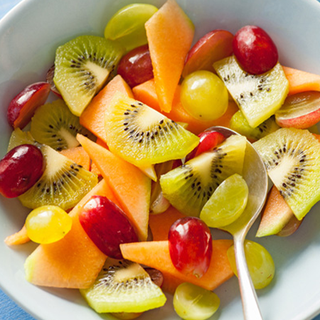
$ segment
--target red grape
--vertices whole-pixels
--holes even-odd
[[[0,162],[0,193],[6,197],[11,198],[19,196],[24,193],[35,184],[42,175],[44,171],[44,162],[42,153],[36,146],[28,144],[20,145],[10,150]]]
[[[102,252],[108,256],[115,259],[123,259],[120,249],[119,244],[139,241],[136,232],[125,214],[120,208],[107,198],[103,196],[92,196],[90,200],[85,205],[79,216],[80,223],[89,237]]]
[[[191,49],[188,54],[186,58],[185,64],[182,75],[184,79],[188,74],[189,74],[197,70],[206,70],[214,72],[213,63],[226,57],[230,56],[232,53],[232,45],[233,35],[229,31],[223,30],[213,30],[206,34],[201,38],[196,43]]]
[[[46,78],[47,83],[51,84],[50,85],[51,90],[57,97],[62,98],[62,97],[58,89],[57,89],[53,80],[54,77],[55,65],[52,65],[50,69],[47,71]]]
[[[121,75],[131,88],[153,78],[153,69],[149,51],[148,44],[140,47],[136,48],[129,52],[124,56],[122,58],[119,64],[117,71],[119,75]]]
[[[16,96],[12,99],[8,107],[7,114],[8,123],[14,128],[18,127],[22,129],[28,124],[34,114],[36,108],[44,104],[47,99],[50,92],[50,84],[46,82],[38,82],[28,86],[24,89]]]
[[[186,160],[187,161],[203,153],[211,150],[224,141],[226,138],[222,133],[215,131],[207,131],[203,132],[198,135],[200,139],[199,142],[198,146],[191,152],[187,155]]]
[[[170,228],[168,237],[169,243],[169,250],[172,262],[176,269],[187,275],[192,274],[197,277],[202,277],[208,269],[210,264],[212,252],[212,237],[209,228],[203,221],[196,217],[185,217],[177,220]]]
[[[276,64],[278,60],[278,52],[276,46],[270,36],[261,28],[256,26],[249,25],[240,29],[236,34],[233,40],[233,50],[234,54],[240,65],[245,71],[251,74],[260,74],[268,71],[273,68]]]

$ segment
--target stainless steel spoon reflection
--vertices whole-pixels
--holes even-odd
[[[239,219],[233,223],[221,229],[226,231],[233,235],[235,255],[237,268],[238,278],[242,302],[243,311],[245,320],[263,320],[260,310],[256,293],[248,270],[244,249],[244,241],[249,230],[259,215],[265,203],[268,187],[268,176],[263,162],[259,155],[250,142],[247,141],[244,163],[243,176],[247,183],[249,188],[249,196],[247,206]],[[231,135],[238,134],[234,131],[224,127],[220,127],[212,127],[208,130],[215,130],[220,132],[227,137]]]

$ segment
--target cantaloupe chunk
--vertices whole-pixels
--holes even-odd
[[[269,192],[266,204],[263,210],[260,223],[256,235],[257,237],[261,237],[265,236],[278,234],[294,215],[291,209],[281,195],[277,188],[274,185]]]
[[[24,224],[23,227],[17,232],[5,238],[4,242],[8,245],[11,246],[23,244],[29,242],[30,240],[27,234],[27,230]]]
[[[185,217],[185,215],[180,212],[176,209],[174,207],[170,206],[165,212],[160,214],[150,215],[149,220],[149,224],[152,234],[154,242],[155,241],[168,240],[168,233],[171,226],[175,221],[181,218]]]
[[[178,271],[174,266],[171,261],[168,244],[168,241],[157,241],[121,244],[120,247],[124,258],[129,260],[155,268],[159,270],[165,274],[169,274],[175,278],[173,279],[178,279],[184,282],[189,282],[209,290],[213,290],[234,275],[228,260],[227,253],[228,248],[233,244],[232,240],[224,240],[213,240],[213,251],[210,265],[208,270],[201,278],[197,278],[193,275],[187,276]]]
[[[118,200],[137,232],[140,240],[146,240],[148,236],[148,229],[149,213],[151,190],[151,180],[138,168],[113,154],[108,150],[85,137],[78,134],[77,137],[78,140],[87,152],[92,160],[96,165],[104,178],[109,184]]]
[[[102,176],[101,173],[95,164],[96,163],[91,162],[91,164],[90,171],[96,174],[100,177]],[[101,146],[107,149],[108,149],[108,148],[107,144],[102,140],[103,139],[97,138],[96,143]]]
[[[90,103],[83,112],[80,117],[80,124],[96,135],[98,137],[104,141],[106,140],[105,134],[104,121],[104,117],[105,111],[107,107],[115,92],[119,91],[129,96],[129,97],[133,97],[133,95],[130,88],[120,75],[117,75],[94,97]]]
[[[177,3],[175,0],[168,0],[146,23],[145,25],[155,81],[156,89],[161,110],[168,112],[171,110],[173,98],[182,73],[186,56],[191,46],[194,35],[194,25]]]
[[[290,235],[296,231],[300,225],[302,221],[297,219],[279,191],[274,185],[272,187],[268,194],[266,203],[262,212],[261,219],[256,235],[258,237],[273,235],[286,236]],[[320,142],[320,134],[313,134],[316,139]]]
[[[222,117],[218,119],[211,121],[204,121],[196,119],[187,113],[183,107],[180,101],[180,93],[181,89],[179,84],[176,89],[170,113],[162,112],[164,115],[177,122],[188,123],[187,129],[195,134],[199,134],[209,127],[218,125],[223,126],[229,127],[231,116],[232,118],[233,114],[239,110],[237,106],[233,101],[229,101],[228,109]],[[135,99],[140,101],[146,104],[156,110],[161,112],[158,97],[156,91],[155,83],[154,78],[133,88],[132,90]]]
[[[310,73],[295,69],[287,67],[283,67],[284,72],[289,82],[289,91],[288,95],[296,94],[296,93],[308,91],[320,91],[320,76],[315,74]]]
[[[83,147],[79,146],[80,147],[72,147],[74,148],[65,149],[59,152],[62,154],[87,170],[90,170],[90,160],[89,156],[85,150],[84,151]]]
[[[88,288],[95,280],[104,264],[106,257],[89,238],[79,222],[78,216],[86,202],[94,195],[98,195],[105,196],[115,203],[119,205],[111,189],[103,179],[71,210],[69,214],[72,218],[72,227],[68,234],[60,240],[51,244],[39,245],[26,260],[25,265],[26,279],[33,284],[41,286],[68,288]]]

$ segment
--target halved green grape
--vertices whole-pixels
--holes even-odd
[[[246,258],[249,271],[255,289],[260,289],[264,288],[269,285],[273,278],[275,273],[275,267],[273,259],[269,252],[261,245],[255,242],[250,240],[246,240],[244,245]],[[237,275],[236,265],[234,251],[234,246],[232,246],[227,250],[227,255],[232,268],[233,272]]]
[[[188,75],[183,81],[181,87],[181,95],[180,97],[182,105],[187,112],[196,119],[207,121],[218,119],[226,112],[228,105],[228,91],[222,80],[212,72],[204,70],[199,70]]]
[[[213,292],[202,288],[190,283],[185,282],[179,285],[176,290],[174,294],[173,302],[174,308],[176,312],[182,319],[189,320],[204,320],[210,318],[218,309],[220,304],[220,300],[218,296]]]
[[[206,203],[202,210],[200,214],[200,218],[210,227],[217,228],[223,227],[232,223],[239,218],[242,213],[246,207],[249,193],[249,190],[246,181],[238,174],[234,174],[222,182],[214,192]]]
[[[122,8],[113,15],[106,26],[104,33],[105,38],[118,41],[125,47],[127,52],[137,47],[147,44],[147,39],[145,27],[145,24],[158,9],[154,6],[149,4],[135,3],[126,6]]]
[[[37,208],[30,212],[27,218],[25,223],[28,235],[31,240],[37,243],[45,244],[55,242],[63,238],[70,230],[72,226],[72,219],[64,210],[57,206],[51,206],[44,206]]]

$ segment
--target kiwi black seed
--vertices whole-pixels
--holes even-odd
[[[270,178],[292,210],[296,217],[301,220],[316,202],[320,200],[320,189],[316,184],[320,179],[320,145],[318,140],[307,130],[303,130],[291,128],[282,128],[254,143],[254,146],[261,156],[267,169]]]
[[[112,152],[139,167],[147,167],[153,164],[160,163],[175,159],[180,159],[184,157],[198,144],[199,138],[179,125],[179,124],[146,105],[140,102],[130,98],[118,92],[108,106],[105,116],[105,127],[107,144]]]
[[[226,141],[212,151],[204,153],[190,160],[183,165],[161,176],[160,180],[160,184],[164,195],[174,207],[184,214],[192,216],[199,216],[201,209],[221,182],[234,173],[242,174],[243,164],[246,146],[246,138],[243,136],[233,135],[226,139]]]
[[[139,264],[124,260],[119,261],[108,258],[105,265],[101,271],[93,285],[89,288],[80,290],[81,293],[93,309],[99,313],[131,312],[136,313],[159,307],[165,303],[166,298],[161,290],[151,279],[149,275]]]
[[[249,74],[243,71],[237,62],[235,57],[231,56],[214,63],[214,68],[223,81],[231,95],[243,113],[250,126],[254,128],[256,127],[269,118],[281,107],[287,95],[289,88],[289,84],[282,67],[278,62],[274,68],[267,72],[262,74],[256,75]]]
[[[111,77],[114,73],[121,58],[124,53],[124,48],[118,43],[114,41],[106,39],[102,37],[89,35],[83,35],[71,40],[65,44],[59,47],[56,51],[55,62],[54,83],[71,111],[75,115],[80,116],[84,109],[90,102],[93,97]]]
[[[72,114],[66,105],[63,100],[59,99],[41,106],[36,111],[31,121],[31,127],[30,131],[34,139],[40,143],[49,145],[49,146],[58,151],[78,146],[79,142],[77,141],[76,136],[79,133],[88,137],[93,138],[93,135],[86,129],[80,125],[79,118]]]
[[[22,195],[19,198],[22,204],[26,207],[33,209],[45,205],[55,205],[60,207],[65,210],[72,208],[75,205],[97,184],[98,180],[97,175],[88,171],[53,149],[49,146],[43,145],[41,149],[45,159],[46,167],[42,176],[35,185]]]

